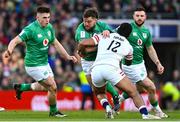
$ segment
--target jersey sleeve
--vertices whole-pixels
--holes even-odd
[[[80,31],[76,30],[75,35],[75,42],[79,42],[80,40]]]
[[[106,23],[102,22],[100,23],[103,28],[103,30],[109,30],[110,32],[114,32],[114,30]]]
[[[145,42],[146,47],[150,47],[152,44],[152,39],[153,41],[152,36],[149,31],[148,36],[146,43]]]
[[[20,37],[22,41],[26,41],[32,38],[32,31],[28,28],[24,28],[18,36]]]
[[[95,35],[91,38],[94,40],[95,45],[97,45],[101,39],[102,38],[102,34],[97,34],[99,35]]]

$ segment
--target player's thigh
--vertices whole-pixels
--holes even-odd
[[[137,90],[135,85],[131,82],[127,76],[126,76],[115,85],[118,89],[126,92],[130,95],[132,95],[134,92],[135,94]]]
[[[108,65],[104,67],[103,72],[103,76],[105,80],[109,82],[114,86],[125,77],[125,75],[123,71],[118,67],[110,66],[108,66]]]
[[[46,89],[51,90],[56,90],[57,88],[56,83],[53,77],[49,76],[46,80],[40,81],[39,84],[40,84],[46,88]]]
[[[50,87],[55,88],[56,88],[56,84],[54,80],[54,75],[49,65],[49,64],[44,66],[30,67],[25,67],[26,71],[28,74],[29,75],[35,80],[37,81],[46,88],[49,89]]]
[[[143,93],[147,92],[146,88],[145,88],[137,83],[136,82],[136,87],[139,93]]]
[[[38,81],[46,80],[50,75],[50,77],[54,77],[54,75],[49,65],[50,64],[43,66],[29,67],[25,67],[25,69],[28,75],[32,77],[34,80],[40,82]]]
[[[123,79],[125,75],[119,67],[116,67],[108,65],[99,65],[95,66],[92,70],[91,77],[92,75],[92,83],[96,86],[100,87],[102,86],[108,81],[113,85],[117,84],[117,82],[118,82],[122,79]]]
[[[82,68],[86,75],[90,75],[91,73],[91,68],[94,62],[95,61],[87,61],[83,59],[81,59],[81,62]]]
[[[91,74],[87,74],[89,75],[86,75],[87,80],[90,86],[92,86],[92,81]]]
[[[147,77],[142,81],[141,81],[136,84],[137,86],[145,88],[147,90],[152,90],[156,89],[154,83]]]
[[[92,82],[93,85],[98,88],[103,86],[107,83],[106,82],[103,76],[104,68],[103,66],[97,66],[93,67],[91,74]]]
[[[130,80],[134,83],[136,83],[143,80],[147,77],[147,73],[144,63],[141,63],[141,64],[126,66],[127,65],[122,65],[122,69]]]
[[[93,84],[92,85],[93,91],[96,95],[103,94],[105,94],[106,86],[106,84],[102,85],[104,86],[98,87]],[[98,97],[99,96],[97,96],[97,97]]]

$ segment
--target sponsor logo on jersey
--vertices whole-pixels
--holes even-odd
[[[133,32],[133,36],[137,36],[137,33],[135,32]]]
[[[140,39],[138,39],[137,43],[138,45],[142,45],[142,40]]]
[[[83,38],[85,38],[85,31],[81,31],[80,33],[80,37]]]
[[[37,35],[39,39],[40,38],[43,36],[40,34]]]
[[[146,39],[147,38],[147,34],[145,33],[143,33],[143,37]]]
[[[49,41],[48,39],[44,39],[43,41],[43,45],[46,46],[48,45]]]
[[[45,77],[46,76],[48,75],[48,71],[46,71],[43,73]]]
[[[47,32],[49,37],[51,36],[51,32],[49,31]]]

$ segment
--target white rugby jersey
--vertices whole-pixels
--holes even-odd
[[[105,65],[103,64],[111,65],[117,67],[119,67],[119,62],[120,64],[121,59],[125,57],[128,60],[132,60],[133,56],[132,57],[133,51],[133,50],[132,46],[131,46],[126,38],[116,33],[112,33],[111,32],[110,37],[106,37],[106,38],[101,35],[103,34],[99,34],[92,37],[92,38],[97,46],[98,44],[98,50],[96,59],[93,65],[93,67],[97,65]]]

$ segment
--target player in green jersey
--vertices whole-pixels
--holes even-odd
[[[20,34],[10,41],[10,42],[6,51],[4,52],[3,57],[4,61],[9,59],[12,54],[15,47],[17,45],[23,42],[24,42],[26,46],[25,65],[26,72],[37,82],[29,84],[16,84],[15,83],[14,88],[16,91],[16,98],[21,100],[21,96],[22,92],[27,91],[48,91],[48,95],[47,93],[50,109],[50,111],[49,116],[62,117],[67,116],[58,110],[56,105],[57,89],[56,83],[54,79],[54,75],[48,63],[48,49],[51,44],[55,47],[58,52],[63,58],[67,60],[72,60],[74,63],[78,61],[77,60],[75,56],[70,56],[56,38],[55,36],[55,32],[51,24],[49,23],[50,19],[50,8],[45,6],[41,6],[36,9],[38,10],[37,11],[36,20],[24,28]]]
[[[97,34],[102,33],[104,37],[110,36],[109,35],[112,30],[106,23],[99,21],[98,20],[98,13],[97,9],[93,8],[88,8],[84,11],[83,18],[83,22],[77,27],[75,37],[75,41],[78,43],[82,41],[83,39],[87,39],[92,37],[93,35]],[[85,57],[81,59],[81,63],[84,73],[85,71],[86,77],[90,85],[92,86],[92,82],[90,72],[91,74],[91,67],[95,60],[97,52],[96,48],[95,46],[95,50],[87,54],[86,55]],[[118,111],[120,107],[118,99],[119,99],[119,95],[117,91],[114,88],[110,82],[109,81],[106,88],[109,93],[113,96],[114,108],[115,111]]]
[[[131,23],[131,25],[133,29],[128,39],[133,48],[133,58],[132,65],[128,66],[123,63],[122,68],[126,75],[130,78],[132,82],[136,83],[136,85],[139,91],[141,92],[145,89],[148,93],[149,100],[154,109],[156,113],[156,116],[158,116],[162,118],[169,117],[164,113],[163,113],[158,103],[158,99],[156,95],[156,88],[153,82],[147,77],[147,73],[143,58],[144,48],[146,48],[149,55],[152,61],[156,64],[157,68],[158,74],[162,74],[164,72],[164,68],[159,60],[156,52],[153,46],[152,41],[152,37],[148,29],[143,25],[146,19],[146,13],[144,8],[138,8],[134,11],[133,20],[134,18],[134,22]],[[128,95],[125,93],[123,93],[120,98],[120,102],[128,98]]]

